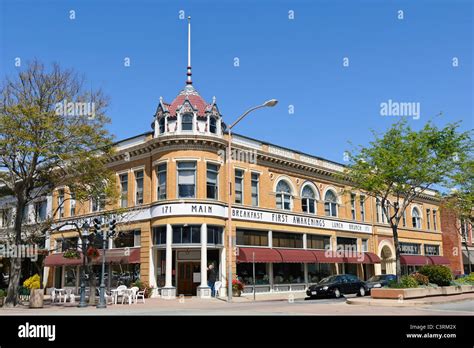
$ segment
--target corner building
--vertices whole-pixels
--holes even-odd
[[[253,262],[255,262],[255,292],[299,291],[331,274],[350,273],[367,280],[371,275],[395,272],[395,252],[391,231],[376,199],[357,192],[338,179],[344,168],[341,164],[240,135],[232,135],[232,231],[226,229],[228,191],[226,153],[228,134],[215,98],[210,102],[205,101],[193,86],[189,61],[187,84],[170,104],[160,98],[152,124],[152,131],[118,142],[115,156],[108,166],[116,173],[117,187],[122,197],[117,207],[105,206],[100,198],[91,202],[78,202],[68,199],[57,215],[58,221],[99,215],[103,210],[126,209],[118,224],[122,236],[108,244],[108,286],[116,286],[139,277],[156,288],[155,295],[170,298],[180,294],[210,297],[206,270],[209,264],[214,264],[222,286],[220,294],[226,296],[227,270],[230,261],[233,278],[238,277],[245,285],[244,294],[253,292]],[[425,264],[450,263],[442,255],[442,236],[438,211],[439,203],[434,192],[429,192],[408,209],[400,233],[404,272],[408,273]],[[61,249],[56,247],[69,238],[76,238],[72,232],[65,229],[51,236],[51,245],[57,252],[48,257],[49,286],[79,286],[79,265],[61,257]],[[58,188],[53,195],[53,209],[72,193],[66,188]],[[230,246],[228,242],[229,232],[234,243]],[[232,248],[232,260],[229,256],[228,247]]]

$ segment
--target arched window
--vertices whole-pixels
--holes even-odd
[[[302,208],[303,212],[310,213],[314,214],[316,209],[315,208],[315,204],[316,200],[315,199],[315,193],[311,186],[307,185],[303,187],[302,194]]]
[[[159,134],[164,134],[165,132],[165,117],[162,117],[159,121]]]
[[[419,211],[415,206],[412,211],[412,224],[414,228],[421,228],[421,216]]]
[[[332,190],[328,190],[325,195],[325,212],[326,216],[337,216],[337,199],[336,195]]]
[[[181,123],[181,127],[182,131],[192,131],[193,129],[193,115],[191,114],[184,114],[182,117]]]
[[[292,198],[291,193],[291,189],[288,183],[283,180],[282,180],[277,184],[276,191],[276,205],[278,209],[291,210],[291,202]]]
[[[209,129],[210,133],[216,134],[217,132],[217,125],[216,118],[211,116],[209,120]]]

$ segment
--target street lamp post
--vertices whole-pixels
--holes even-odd
[[[83,307],[87,307],[85,292],[85,278],[86,254],[85,250],[87,250],[88,239],[89,231],[89,225],[86,221],[82,226],[81,240],[82,242],[81,248],[83,260],[83,265],[81,275],[81,284],[80,289],[81,287],[80,301],[78,305],[78,307],[82,308]]]
[[[115,233],[116,220],[112,219],[109,223],[109,231],[106,230],[100,231],[100,219],[94,219],[94,223],[96,227],[96,232],[102,236],[102,264],[101,281],[99,293],[99,299],[98,303],[96,307],[98,309],[107,307],[105,296],[105,261],[106,257],[105,256],[107,244],[109,238],[114,236],[116,232]],[[102,232],[102,235],[99,233]],[[109,276],[110,278],[110,273]]]
[[[249,109],[245,112],[233,123],[227,128],[228,132],[227,157],[227,163],[228,193],[228,218],[227,222],[228,240],[228,275],[227,279],[228,287],[228,302],[232,302],[232,256],[233,252],[232,233],[232,181],[231,177],[232,171],[232,128],[242,120],[246,116],[253,111],[262,108],[267,107],[271,107],[275,106],[278,102],[275,98],[267,101],[263,104],[253,107]]]

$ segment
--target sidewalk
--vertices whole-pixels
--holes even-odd
[[[474,300],[474,293],[468,293],[464,294],[447,296],[437,296],[415,299],[397,300],[399,299],[374,299],[370,297],[356,298],[350,298],[346,299],[346,303],[352,305],[378,306],[397,307],[423,306],[430,305],[447,303],[451,303],[470,300]]]
[[[303,299],[307,297],[306,292],[282,292],[280,293],[267,293],[255,294],[255,301],[290,301],[294,300]],[[253,294],[246,294],[239,297],[232,296],[232,302],[254,302],[254,298]],[[220,300],[227,301],[227,297],[221,297]]]

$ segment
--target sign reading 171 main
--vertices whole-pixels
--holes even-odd
[[[364,224],[354,223],[320,218],[303,215],[253,209],[239,208],[232,208],[232,218],[238,220],[263,222],[268,223],[287,225],[334,230],[339,230],[362,233],[372,233],[372,226]],[[227,218],[227,208],[221,205],[213,204],[205,204],[184,202],[182,203],[162,204],[151,207],[151,217],[170,216],[211,216]]]

